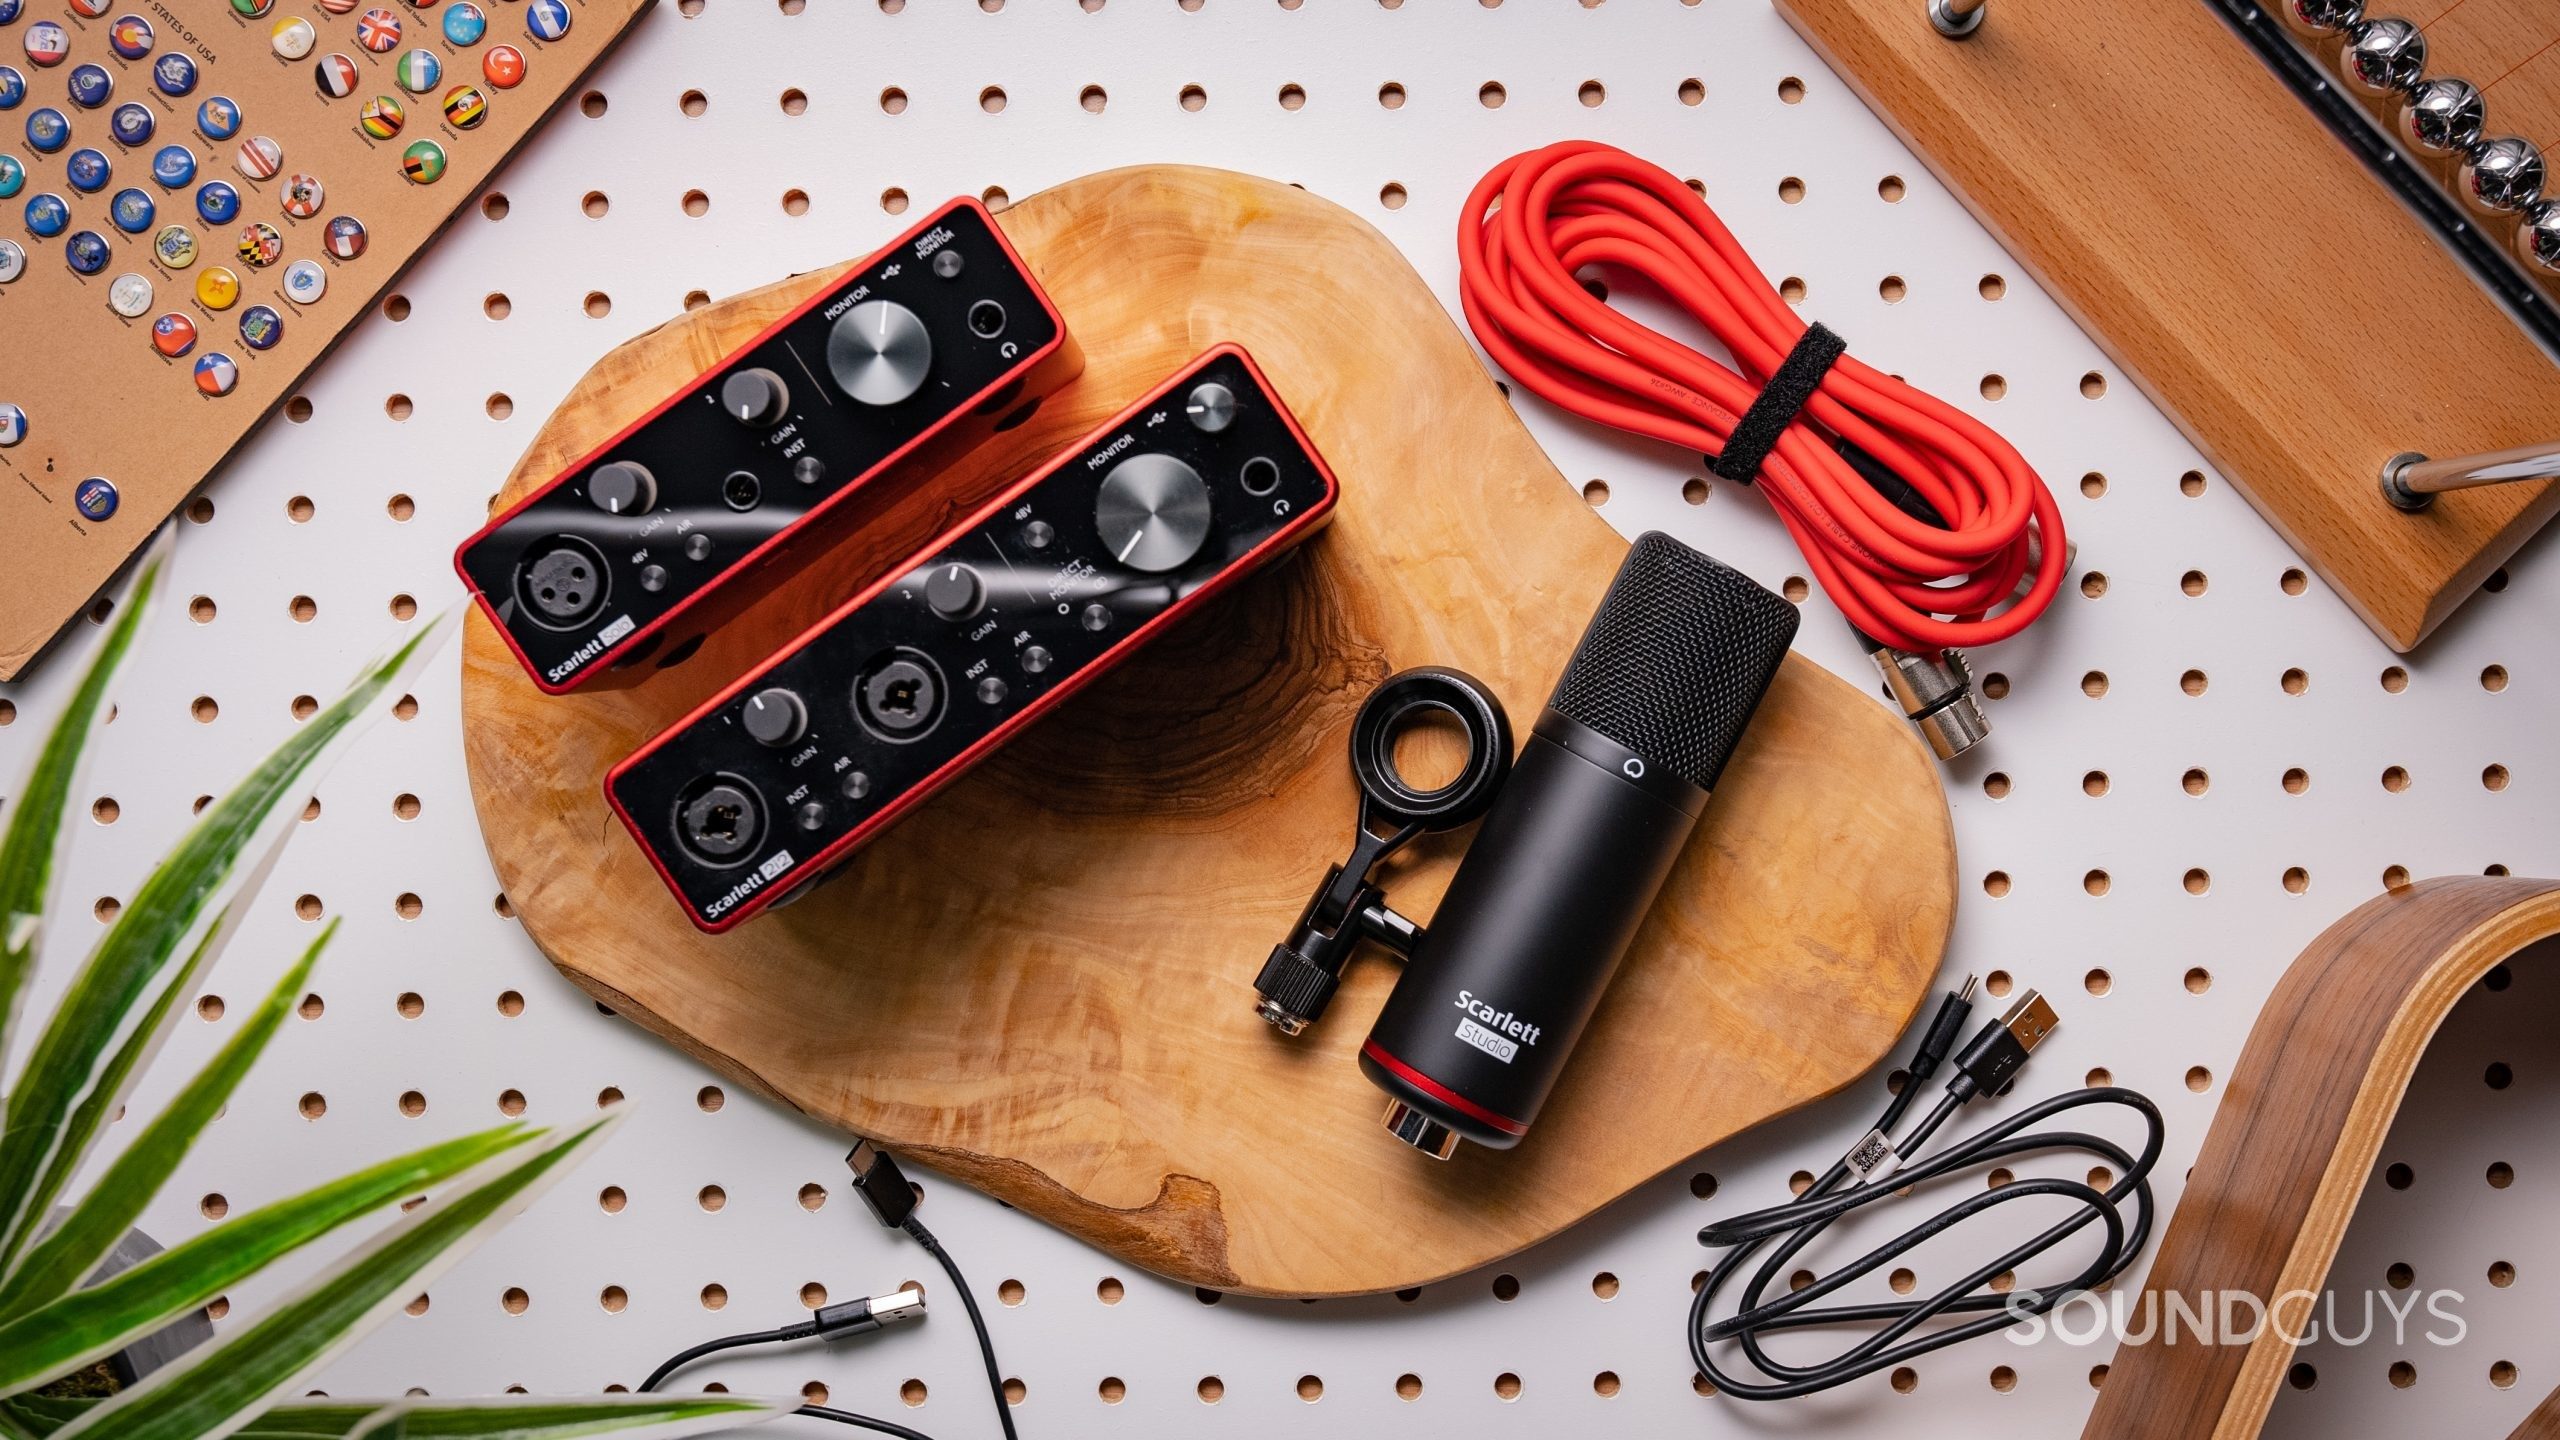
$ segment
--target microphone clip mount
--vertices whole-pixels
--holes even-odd
[[[1285,941],[1275,946],[1256,979],[1256,1014],[1286,1035],[1295,1036],[1323,1015],[1353,954],[1365,939],[1408,957],[1425,930],[1390,907],[1375,872],[1385,860],[1418,835],[1453,830],[1473,822],[1489,810],[1513,761],[1508,718],[1493,691],[1472,676],[1446,667],[1421,667],[1393,674],[1373,691],[1355,718],[1349,746],[1351,769],[1361,797],[1349,857],[1329,867]],[[1432,712],[1453,720],[1465,731],[1468,753],[1456,777],[1426,790],[1409,783],[1394,763],[1394,742],[1412,722]]]

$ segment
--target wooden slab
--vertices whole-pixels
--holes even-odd
[[[1933,976],[1953,913],[1951,830],[1934,767],[1898,716],[1807,662],[1790,660],[1554,1100],[1520,1150],[1435,1162],[1391,1140],[1353,1056],[1396,973],[1383,957],[1360,961],[1323,1024],[1291,1042],[1252,1016],[1252,977],[1351,833],[1348,726],[1373,683],[1402,666],[1453,663],[1490,681],[1521,726],[1534,716],[1625,548],[1548,463],[1428,289],[1382,237],[1348,212],[1290,187],[1221,171],[1151,167],[1098,174],[1027,199],[1001,218],[1086,349],[1087,372],[1028,423],[911,494],[875,497],[829,563],[640,688],[593,696],[541,697],[477,615],[467,634],[464,729],[475,794],[498,874],[529,933],[561,969],[613,1007],[769,1097],[908,1154],[1151,1270],[1220,1290],[1312,1297],[1403,1288],[1474,1267],[1545,1237],[1731,1133],[1845,1085],[1882,1057]],[[1338,518],[1299,553],[1217,601],[917,813],[803,902],[717,938],[696,933],[601,801],[604,769],[873,573],[1219,340],[1248,346],[1342,479]],[[613,431],[841,270],[797,278],[693,313],[610,354],[582,380],[516,467],[505,501]],[[1427,917],[1453,865],[1460,836],[1422,841],[1391,887],[1398,906]]]
[[[2169,1293],[2191,1307],[2210,1295],[2247,1292],[2272,1309],[2269,1325],[2248,1345],[2125,1344],[2118,1347],[2081,1440],[2242,1440],[2259,1434],[2307,1318],[2303,1296],[2318,1296],[2420,1057],[2453,1005],[2492,968],[2560,930],[2560,880],[2455,876],[2428,880],[2369,901],[2330,926],[2288,968],[2254,1025],[2145,1282],[2145,1313],[2167,1313]],[[2549,1432],[2530,1421],[2514,1437]]]
[[[2560,372],[2204,3],[2144,5],[2135,24],[2109,0],[1994,1],[1979,32],[1959,44],[1936,35],[1919,0],[1777,0],[1785,16],[2389,645],[2411,650],[2560,506],[2560,485],[2508,485],[2443,497],[2425,514],[2402,514],[2381,498],[2377,477],[2400,451],[2450,456],[2560,438]]]
[[[0,56],[27,78],[27,98],[6,116],[4,149],[27,167],[5,234],[27,250],[25,272],[1,291],[0,398],[27,412],[26,440],[0,451],[0,682],[14,680],[70,619],[383,296],[412,261],[647,11],[654,0],[569,0],[569,31],[551,42],[533,39],[522,3],[488,3],[486,36],[468,47],[446,40],[439,5],[387,7],[402,27],[395,49],[377,54],[357,42],[361,13],[330,14],[314,3],[286,4],[252,20],[226,0],[151,0],[84,17],[65,0],[29,0],[14,24],[0,29]],[[24,120],[42,106],[70,116],[71,141],[50,156],[21,143]],[[69,201],[70,229],[41,239],[18,223],[19,207],[47,192]],[[21,40],[39,20],[61,24],[69,39],[67,59],[50,69],[28,63]],[[105,67],[114,82],[108,105],[87,110],[67,99],[68,76],[84,62]],[[196,153],[195,180],[171,190],[151,182],[153,153],[174,142]],[[68,160],[85,147],[112,157],[112,183],[86,196],[66,181]],[[166,313],[186,317],[200,336],[186,356],[165,360],[153,346],[154,321]],[[154,135],[131,148],[114,142],[108,120],[115,107],[138,101],[154,116]],[[130,186],[149,194],[157,215],[135,235],[111,223],[110,197]],[[396,99],[406,121],[393,139],[375,140],[359,127],[359,109],[378,95]],[[112,251],[104,270],[84,278],[65,263],[68,240],[86,230],[104,238]],[[109,286],[123,274],[143,275],[154,291],[148,308],[130,320],[109,309]],[[235,254],[245,226],[272,225],[282,236],[282,256],[262,269]],[[240,213],[227,224],[204,221],[193,200],[199,186],[219,181],[237,190]],[[237,388],[220,398],[198,393],[193,367],[216,353],[236,362]],[[236,166],[242,144],[257,135],[279,143],[282,169],[259,181]],[[111,49],[111,28],[137,14],[153,28],[151,52],[128,62]],[[403,152],[423,140],[441,146],[448,168],[431,184],[404,178]],[[214,142],[198,126],[199,105],[217,95],[238,103],[238,133]],[[322,266],[326,292],[308,305],[286,298],[285,269],[303,259]],[[243,343],[241,316],[262,304],[282,317],[282,334],[263,352]],[[395,84],[395,66],[413,50],[433,56],[442,77],[419,94]],[[155,85],[154,68],[174,55],[193,60],[199,78],[190,94],[172,98]],[[318,179],[324,204],[304,219],[283,212],[283,187],[298,173]],[[240,280],[236,303],[215,311],[196,298],[199,277],[225,266]],[[119,498],[108,517],[94,520],[76,507],[77,488],[91,476],[110,480]],[[466,85],[482,93],[486,115],[466,130],[444,120],[444,98]],[[342,261],[327,249],[328,225],[344,215],[366,227],[363,253]],[[503,43],[524,57],[520,82],[502,89],[484,76],[484,56]],[[174,223],[194,233],[195,258],[174,268],[157,255],[155,234]],[[336,99],[319,88],[316,66],[332,55],[352,59],[355,88]],[[288,62],[273,47],[274,28],[296,19],[313,27],[311,52]],[[40,336],[78,358],[78,364],[20,363],[19,337]]]

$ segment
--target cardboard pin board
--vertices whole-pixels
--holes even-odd
[[[13,680],[141,544],[297,384],[627,31],[652,0],[482,0],[421,7],[384,0],[0,0],[0,140],[0,577],[0,681]]]

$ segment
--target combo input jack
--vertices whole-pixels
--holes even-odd
[[[853,703],[860,722],[880,739],[901,743],[922,739],[938,725],[947,707],[948,689],[939,666],[930,656],[909,647],[897,647],[877,653],[862,669],[854,684]]]
[[[723,481],[721,492],[724,503],[734,511],[745,512],[754,509],[761,500],[761,483],[759,477],[750,471],[738,470],[730,473]]]
[[[765,829],[765,806],[754,783],[734,774],[714,773],[700,776],[680,791],[675,808],[675,833],[686,855],[707,866],[725,868],[737,865],[753,855]]]

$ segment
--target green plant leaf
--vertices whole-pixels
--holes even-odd
[[[391,683],[413,670],[447,628],[441,615],[300,728],[205,814],[140,888],[90,953],[44,1030],[10,1099],[0,1142],[0,1274],[14,1272],[52,1204],[177,1013],[175,1005],[151,1003],[154,989],[211,905],[272,861],[316,771],[339,752]],[[243,854],[262,858],[247,878],[237,873]],[[212,931],[223,938],[242,918],[232,913]],[[164,1027],[155,1032],[140,1022],[155,1015]]]
[[[619,1123],[626,1107],[617,1106],[572,1132],[543,1132],[538,1142],[439,1194],[278,1302],[266,1315],[149,1376],[57,1432],[62,1437],[111,1437],[115,1440],[219,1440],[241,1427],[270,1402],[348,1347],[531,1198]]]
[[[518,1121],[426,1147],[361,1170],[302,1194],[251,1210],[86,1289],[78,1290],[0,1325],[0,1393],[39,1384],[116,1352],[313,1240],[400,1200],[412,1197],[524,1144],[541,1133]]]
[[[663,1395],[658,1394],[579,1397],[512,1396],[464,1401],[413,1399],[388,1404],[364,1400],[302,1400],[275,1405],[233,1432],[233,1440],[386,1440],[385,1422],[396,1422],[404,1440],[576,1440],[590,1436],[614,1436],[621,1440],[672,1440],[757,1424],[794,1410],[798,1402],[725,1394]],[[100,1404],[94,1400],[60,1400],[26,1396],[0,1403],[31,1435],[49,1435]]]
[[[247,1066],[245,1058],[208,1100],[192,1087],[124,1155],[73,1213],[39,1243],[16,1272],[0,1283],[0,1321],[73,1290],[113,1249],[190,1146],[196,1132],[216,1114]],[[217,919],[109,1066],[110,1073],[128,1071],[140,1061],[141,1040],[158,1029],[183,995],[191,993],[226,924]],[[255,1037],[248,1059],[264,1046],[283,1014],[280,1006],[271,1020],[263,1009],[244,1026],[241,1038]],[[317,946],[294,971],[295,979],[306,978]],[[155,1171],[140,1163],[154,1156],[164,1161]],[[184,1125],[185,1134],[167,1138],[173,1123]],[[205,1085],[210,1071],[199,1075],[197,1085]],[[239,1047],[237,1038],[224,1054]]]
[[[112,627],[41,747],[9,810],[5,831],[0,831],[0,1063],[9,1054],[11,1025],[32,969],[44,911],[75,780],[103,709],[112,679],[129,652],[157,585],[166,556],[157,554],[143,565]]]

